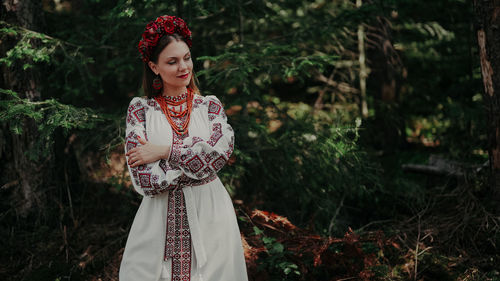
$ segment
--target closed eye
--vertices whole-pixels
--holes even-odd
[[[168,61],[167,64],[172,65],[174,65],[177,61],[177,59],[173,57],[170,58],[173,60]],[[185,61],[189,61],[191,59],[191,55],[189,54],[187,54],[184,58]]]

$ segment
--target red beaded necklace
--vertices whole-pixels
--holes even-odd
[[[194,94],[192,90],[188,88],[187,92],[181,96],[175,97],[168,96],[166,97],[160,95],[155,97],[156,102],[157,101],[166,117],[172,128],[177,135],[183,135],[187,133],[187,129],[189,125],[190,118],[192,107],[193,98]],[[184,117],[185,115],[185,119],[179,127],[173,119],[174,118],[180,118]],[[185,108],[177,110],[174,108],[177,106],[182,106],[183,102],[187,102]]]

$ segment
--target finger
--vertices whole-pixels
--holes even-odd
[[[137,161],[138,161],[139,157],[137,153],[133,153],[129,156],[128,160],[129,158],[129,162],[133,163]]]
[[[124,155],[129,156],[137,150],[137,148],[133,148],[131,149]]]
[[[134,168],[141,165],[139,160],[136,161],[130,166]]]
[[[132,166],[130,167],[133,167],[141,165],[142,161],[140,156],[136,154],[132,155],[129,159]]]
[[[138,137],[138,141],[143,145],[144,145],[148,142],[147,141],[143,139],[139,136]]]

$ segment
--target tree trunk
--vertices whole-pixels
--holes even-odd
[[[401,81],[405,76],[405,70],[399,55],[393,45],[392,30],[391,24],[389,19],[384,17],[377,17],[377,23],[372,26],[366,26],[367,49],[368,66],[370,70],[368,82],[371,86],[370,89],[375,89],[373,95],[375,116],[373,116],[374,128],[383,128],[377,134],[378,139],[383,139],[379,147],[387,152],[401,147],[406,144],[405,123],[404,117],[399,106],[399,96]]]
[[[183,16],[183,0],[177,0],[177,16],[182,18]]]
[[[358,41],[358,46],[360,69],[360,73],[359,77],[360,81],[360,98],[359,103],[360,114],[363,119],[368,118],[368,110],[366,94],[366,79],[367,79],[369,71],[366,64],[365,39],[365,33],[363,24],[359,24],[357,33]],[[362,5],[362,0],[356,0],[356,7],[360,8]]]
[[[487,112],[488,148],[490,165],[491,181],[491,186],[498,199],[500,196],[500,0],[474,0],[475,20],[475,29],[479,51],[481,70],[484,89],[483,95]]]
[[[14,199],[11,203],[23,217],[31,213],[43,214],[46,206],[46,196],[43,188],[47,178],[50,174],[50,165],[46,163],[51,161],[50,157],[41,161],[35,161],[30,158],[28,152],[32,147],[39,135],[37,127],[33,120],[25,119],[22,133],[18,135],[11,132],[8,125],[2,127],[3,142],[1,155],[3,156],[2,169],[5,173],[1,178],[4,183],[18,183],[13,192]],[[2,64],[2,76],[1,87],[15,91],[22,97],[32,101],[41,100],[41,95],[38,89],[40,77],[35,68],[23,69],[23,64],[32,62],[21,58],[8,68]],[[43,25],[42,2],[37,0],[11,1],[3,0],[3,6],[2,19],[12,25],[20,26],[30,30],[39,31]],[[3,41],[0,52],[3,57],[5,52],[16,44],[15,40]],[[32,44],[36,45],[33,39]]]

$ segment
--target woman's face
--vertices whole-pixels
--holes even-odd
[[[158,57],[158,61],[156,64],[150,61],[149,65],[151,69],[155,74],[160,75],[163,81],[163,85],[167,95],[169,94],[179,94],[179,89],[188,86],[192,75],[193,64],[189,48],[185,42],[181,40],[178,41],[174,39],[162,50]]]

